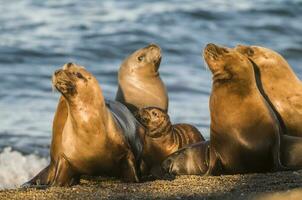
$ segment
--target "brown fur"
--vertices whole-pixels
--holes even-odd
[[[282,133],[275,115],[258,90],[256,82],[252,63],[244,56],[236,51],[228,49],[212,44],[208,44],[204,51],[204,57],[213,75],[212,92],[210,98],[210,111],[211,115],[210,136],[210,160],[208,173],[213,175],[272,171],[284,169],[280,161],[280,138]]]
[[[137,117],[140,122],[146,129],[146,134],[144,140],[143,159],[150,169],[159,166],[166,157],[181,148],[187,145],[202,141],[204,141],[202,134],[194,126],[187,124],[178,124],[172,125],[168,115],[165,111],[159,108],[153,107],[148,107],[139,110]]]
[[[188,146],[181,149],[168,156],[162,163],[161,165],[161,169],[160,173],[164,174],[175,175],[203,175],[207,172],[208,168],[209,157],[208,153],[209,147],[209,141],[203,141]]]
[[[119,70],[118,75],[118,81],[119,87],[116,96],[116,100],[124,104],[133,112],[137,111],[138,109],[151,106],[158,107],[165,110],[168,110],[168,95],[164,84],[161,79],[158,71],[161,59],[161,52],[160,47],[154,44],[150,44],[149,46],[143,48],[136,51],[126,58],[123,62]]]
[[[239,45],[234,49],[252,60],[252,61],[259,72],[255,75],[260,79],[261,90],[262,94],[271,105],[279,118],[282,125],[284,135],[281,138],[281,153],[282,157],[281,161],[285,166],[298,169],[302,168],[302,130],[302,119],[301,121],[302,113],[302,89],[300,81],[284,58],[281,55],[274,51],[263,47],[255,46],[247,46]]]
[[[55,136],[53,139],[51,147],[51,163],[27,184],[34,185],[40,184],[44,185],[67,186],[78,183],[80,175],[108,175],[120,177],[125,181],[138,182],[135,159],[128,143],[108,108],[106,107],[103,95],[96,78],[84,68],[72,63],[68,63],[60,70],[56,71],[53,77],[53,85],[63,94],[57,109],[63,108],[63,114],[66,115],[64,105],[67,105],[67,117],[65,122],[62,117],[60,123],[54,126]],[[57,112],[55,116],[55,121],[60,117]]]
[[[247,46],[239,45],[234,49],[236,50],[249,58],[256,64],[259,69],[261,77],[261,81],[263,86],[264,91],[270,100],[277,111],[281,116],[283,120],[286,130],[286,134],[296,136],[302,137],[302,87],[301,82],[295,74],[288,63],[281,55],[274,51],[270,49],[258,46]]]

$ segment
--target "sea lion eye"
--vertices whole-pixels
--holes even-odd
[[[139,61],[143,61],[143,60],[145,56],[140,56],[137,58]]]
[[[78,78],[83,79],[84,79],[83,75],[81,73],[78,72],[75,74]]]

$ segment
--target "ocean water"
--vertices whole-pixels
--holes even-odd
[[[162,78],[168,89],[170,100],[170,115],[173,122],[186,122],[196,125],[205,136],[209,137],[209,116],[208,101],[211,89],[211,73],[207,70],[201,55],[202,49],[207,43],[212,42],[232,47],[238,44],[261,45],[274,49],[284,55],[301,79],[302,75],[302,0],[296,0],[231,0],[227,1],[221,0],[110,0],[96,1],[65,0],[57,1],[22,0],[2,1],[0,3],[0,166],[0,189],[16,187],[34,175],[48,163],[52,121],[59,95],[51,90],[51,76],[54,70],[71,61],[87,67],[98,79],[106,97],[113,100],[117,87],[117,71],[123,59],[135,50],[151,43],[156,43],[161,46],[163,55],[160,71]]]

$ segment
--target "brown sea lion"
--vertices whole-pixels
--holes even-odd
[[[209,162],[209,141],[204,141],[202,142],[196,143],[183,148],[177,151],[170,155],[162,162],[160,170],[157,171],[157,176],[162,177],[165,175],[203,175],[207,173]],[[281,159],[282,164],[290,169],[302,169],[302,139],[299,137],[290,136],[284,135],[286,136],[282,136]]]
[[[162,172],[160,172],[161,174],[178,175],[203,175],[207,172],[208,168],[209,158],[209,141],[203,141],[188,146],[181,149],[177,151],[170,155],[162,162],[161,167]]]
[[[163,82],[160,77],[158,69],[160,65],[161,59],[161,51],[160,47],[154,44],[147,45],[148,46],[138,50],[133,53],[124,60],[119,70],[118,75],[118,90],[116,96],[116,100],[124,104],[133,112],[134,112],[141,108],[155,106],[153,107],[158,107],[166,111],[168,110],[168,96],[166,88]]]
[[[187,145],[199,142],[204,140],[202,134],[194,126],[187,124],[176,124],[172,125],[168,114],[162,109],[154,107],[141,108],[137,114],[137,118],[146,129],[146,133],[143,141],[144,145],[142,158],[145,163],[151,171],[153,167],[158,167],[167,156],[173,153],[183,147]]]
[[[95,77],[84,68],[72,63],[68,63],[61,69],[56,71],[53,77],[53,84],[62,95],[66,103],[68,112],[66,121],[63,126],[61,135],[52,142],[51,151],[53,153],[50,165],[25,185],[35,185],[40,184],[44,185],[67,186],[77,184],[81,175],[107,175],[119,177],[125,181],[135,182],[139,181],[136,168],[136,159],[132,149],[136,145],[131,145],[129,138],[137,139],[137,125],[134,118],[125,106],[117,102],[105,102],[101,89]]]
[[[285,166],[291,169],[296,169],[294,170],[302,169],[302,138],[300,137],[285,135],[284,134],[281,138],[281,163]]]
[[[263,90],[277,111],[280,115],[284,123],[286,134],[294,136],[302,137],[302,86],[301,82],[295,74],[285,59],[278,53],[270,49],[258,46],[249,46],[239,45],[234,49],[246,56],[250,59],[256,64],[259,69],[260,74],[260,78],[263,86]]]
[[[210,98],[210,113],[211,117],[210,132],[210,158],[208,174],[214,175],[273,171],[278,170],[283,170],[284,168],[280,161],[280,139],[282,132],[275,114],[260,93],[257,87],[252,63],[247,58],[237,51],[225,48],[212,44],[208,44],[204,50],[204,58],[213,76],[212,90]]]

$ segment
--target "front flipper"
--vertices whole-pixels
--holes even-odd
[[[122,160],[121,167],[121,178],[126,182],[139,182],[139,178],[138,178],[136,166],[135,161],[133,154],[129,152],[127,156],[126,156],[124,160]]]
[[[55,171],[53,163],[50,164],[40,172],[33,178],[27,182],[20,186],[23,188],[36,187],[44,186],[48,186],[51,182],[54,176],[54,171]]]
[[[211,176],[211,175],[215,176],[220,175],[223,173],[222,166],[222,165],[219,158],[218,157],[215,151],[209,147],[209,152],[210,150],[209,155],[210,153],[208,160],[209,158],[209,166],[207,172],[203,175],[207,176]]]
[[[59,158],[56,167],[56,169],[54,178],[51,184],[53,186],[71,186],[79,183],[80,178],[80,174],[74,169],[64,154],[62,154]]]

